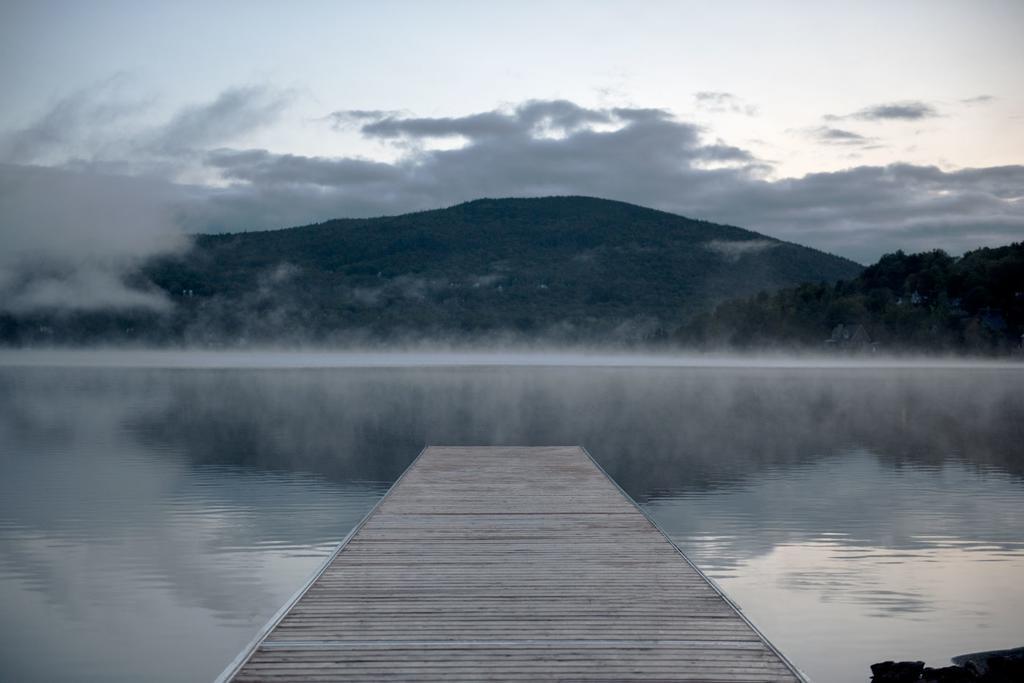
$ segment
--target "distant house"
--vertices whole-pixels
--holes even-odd
[[[825,342],[826,346],[833,348],[839,348],[853,350],[874,350],[877,345],[871,338],[865,326],[859,323],[849,324],[840,323],[833,328],[830,336]]]

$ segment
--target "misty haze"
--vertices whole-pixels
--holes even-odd
[[[564,0],[548,3],[385,0],[299,3],[10,0],[0,13],[0,545],[0,681],[41,681],[666,680],[747,683],[1019,683],[1024,677],[1024,117],[1024,3],[845,3]]]

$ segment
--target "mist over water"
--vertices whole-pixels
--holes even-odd
[[[1015,645],[1024,631],[1024,485],[1024,366],[956,362],[798,360],[546,355],[100,354],[7,354],[0,357],[0,627],[0,680],[194,680],[214,677],[303,581],[425,445],[582,444],[799,667],[819,681],[866,681],[869,663],[889,658],[942,660],[961,652]]]

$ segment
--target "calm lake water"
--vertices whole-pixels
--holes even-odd
[[[335,356],[324,354],[0,354],[0,681],[194,681],[214,678],[373,504],[425,444],[582,444],[783,651],[816,682],[866,682],[870,663],[888,658],[923,659],[935,665],[966,651],[1024,645],[1024,365],[964,365],[712,360],[553,356]]]

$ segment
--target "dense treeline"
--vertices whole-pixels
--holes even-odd
[[[805,284],[718,305],[712,312],[697,315],[677,331],[676,338],[681,344],[708,347],[756,348],[836,348],[855,351],[1009,352],[1019,349],[1024,328],[1024,242],[1003,247],[977,249],[957,259],[940,250],[917,254],[889,253],[854,279],[828,284]]]

